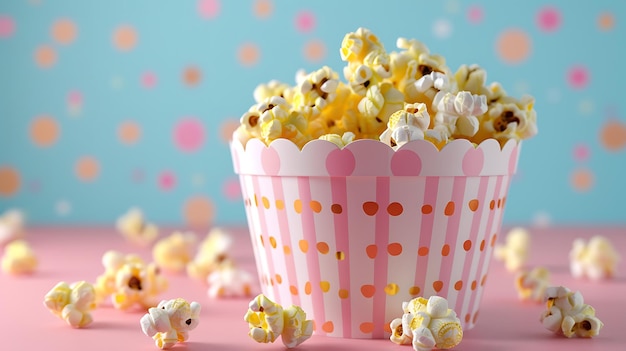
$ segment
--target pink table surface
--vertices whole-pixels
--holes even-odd
[[[92,313],[94,321],[88,328],[75,330],[52,314],[42,305],[43,297],[50,288],[60,281],[71,282],[81,280],[93,281],[103,270],[100,262],[102,254],[110,248],[126,253],[135,252],[147,260],[151,260],[151,251],[147,248],[139,248],[127,242],[111,228],[74,228],[41,227],[28,229],[27,239],[37,253],[40,263],[38,272],[23,277],[0,274],[0,337],[3,349],[11,350],[158,350],[151,339],[141,332],[139,324],[143,311],[125,312],[109,307],[98,308]],[[532,233],[530,266],[543,265],[551,271],[553,285],[563,285],[582,292],[586,302],[595,307],[598,317],[606,324],[598,337],[591,339],[569,339],[551,334],[540,325],[539,317],[544,308],[543,304],[519,301],[514,285],[514,275],[504,269],[502,262],[492,260],[477,326],[465,332],[463,342],[454,349],[459,351],[522,350],[626,350],[626,256],[620,263],[617,276],[612,280],[596,282],[584,279],[574,279],[568,271],[568,255],[573,239],[578,237],[587,238],[597,234],[607,236],[621,252],[626,252],[626,227],[559,227],[554,228],[530,229]],[[161,297],[167,299],[179,297],[200,302],[202,309],[199,326],[191,332],[189,341],[175,346],[172,350],[285,350],[280,340],[273,344],[257,344],[247,336],[248,327],[243,318],[249,299],[225,299],[211,300],[206,296],[207,286],[182,275],[168,275],[170,287]],[[395,345],[386,339],[376,340],[343,339],[314,335],[311,339],[299,346],[298,350],[412,350],[410,346]],[[234,257],[242,268],[255,272],[251,248],[247,230],[242,227],[229,228],[236,240]]]

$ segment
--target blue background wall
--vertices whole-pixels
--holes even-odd
[[[477,63],[487,69],[489,81],[500,81],[511,95],[532,94],[536,99],[539,135],[524,144],[517,177],[512,185],[505,215],[506,223],[626,223],[624,172],[626,164],[626,113],[624,91],[626,52],[626,3],[618,1],[535,1],[513,2],[489,1],[397,1],[393,2],[363,1],[312,2],[269,0],[235,1],[91,1],[1,0],[0,5],[0,209],[21,208],[31,223],[110,223],[132,206],[141,207],[149,219],[158,223],[225,224],[243,223],[245,219],[237,181],[233,173],[226,140],[242,113],[253,103],[252,92],[257,84],[275,78],[292,84],[297,69],[314,70],[326,64],[340,73],[343,66],[338,52],[343,35],[362,26],[371,29],[391,52],[398,36],[422,40],[434,52],[445,56],[453,71],[462,63]]]

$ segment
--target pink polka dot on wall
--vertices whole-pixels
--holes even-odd
[[[158,177],[158,185],[161,190],[165,191],[169,191],[173,189],[175,187],[176,183],[176,175],[171,171],[166,170],[166,171],[161,172]]]
[[[308,11],[301,11],[296,15],[295,20],[295,25],[297,30],[304,33],[309,32],[313,30],[316,24],[316,20],[315,16],[312,12]]]
[[[238,179],[228,179],[224,182],[222,190],[224,195],[227,199],[232,201],[241,200],[241,188]]]
[[[536,23],[540,30],[544,32],[554,32],[560,27],[561,23],[561,12],[557,8],[550,6],[546,6],[539,10],[536,17]]]
[[[205,134],[204,127],[201,121],[192,117],[184,118],[177,122],[173,130],[173,137],[175,145],[181,150],[185,152],[193,152],[198,150],[203,144],[205,140]]]
[[[467,18],[470,24],[478,24],[482,22],[483,21],[484,13],[482,7],[481,7],[477,5],[473,5],[468,8],[467,14]]]
[[[511,28],[501,32],[496,42],[496,51],[501,59],[506,63],[511,64],[518,64],[526,60],[530,54],[531,50],[531,39],[525,31],[517,28]]]
[[[8,38],[12,36],[15,31],[15,25],[14,20],[10,17],[9,16],[0,14],[0,38]]]
[[[218,0],[198,0],[198,11],[201,17],[205,19],[211,19],[216,18],[219,14],[221,5]]]
[[[585,66],[580,65],[576,65],[569,68],[567,75],[567,81],[571,88],[577,89],[581,89],[585,88],[588,84],[590,79],[590,74],[588,70]]]
[[[581,143],[581,144],[576,145],[573,150],[573,156],[576,161],[583,162],[588,160],[590,155],[590,148],[585,144]]]
[[[144,88],[149,89],[154,88],[157,84],[158,79],[156,74],[155,73],[150,71],[147,71],[142,74],[141,79],[141,83]]]

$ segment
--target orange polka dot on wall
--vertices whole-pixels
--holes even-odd
[[[0,197],[10,197],[18,192],[21,184],[20,175],[17,169],[9,166],[0,166]]]
[[[86,182],[91,182],[95,180],[98,176],[100,171],[100,165],[97,159],[91,156],[86,156],[79,158],[75,165],[75,173],[79,180]]]
[[[201,82],[202,78],[202,71],[197,67],[193,66],[189,66],[184,69],[183,74],[183,81],[185,85],[190,86],[196,86]]]
[[[133,49],[136,45],[138,41],[138,36],[136,31],[133,26],[127,25],[121,25],[114,30],[113,37],[113,43],[116,48],[121,51],[129,51]]]
[[[215,214],[215,207],[212,201],[208,198],[204,196],[195,196],[188,199],[185,203],[183,209],[183,214],[185,222],[192,227],[200,227],[204,228],[211,225]]]
[[[259,60],[260,54],[259,48],[253,43],[243,43],[239,48],[238,53],[238,57],[239,61],[243,66],[247,67],[251,67],[257,64]]]
[[[531,48],[531,40],[527,33],[520,29],[512,28],[502,32],[499,36],[496,43],[496,51],[501,59],[508,64],[518,64],[526,60],[530,54]]]
[[[77,30],[76,26],[72,20],[66,19],[61,19],[54,22],[52,27],[51,34],[53,39],[58,43],[67,45],[72,43],[75,39],[77,35]]]
[[[31,123],[30,128],[30,137],[34,144],[41,147],[48,147],[52,145],[57,141],[59,137],[60,129],[57,122],[53,117],[45,115],[36,117]]]
[[[320,62],[325,58],[326,54],[326,47],[323,41],[314,39],[306,43],[304,47],[304,58],[312,62]]]
[[[36,48],[34,56],[35,61],[38,66],[42,68],[50,68],[55,64],[57,60],[57,56],[56,52],[52,46],[46,45],[41,45]]]
[[[220,134],[221,140],[225,142],[229,142],[232,138],[234,131],[238,128],[240,124],[238,120],[234,118],[230,118],[232,119],[227,119],[222,121],[220,127]]]
[[[268,18],[271,14],[273,10],[273,4],[271,0],[256,0],[254,3],[253,13],[259,18],[263,19]]]
[[[129,145],[137,143],[141,135],[141,128],[136,122],[132,121],[125,121],[120,124],[117,131],[118,137],[122,143]]]

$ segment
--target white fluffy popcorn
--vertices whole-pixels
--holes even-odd
[[[213,228],[206,236],[201,243],[193,260],[187,263],[186,269],[189,276],[198,280],[205,281],[210,273],[218,269],[223,264],[227,264],[232,261],[229,256],[228,252],[233,244],[233,238],[227,231],[221,228]]]
[[[550,273],[545,267],[537,267],[529,271],[520,272],[517,277],[516,282],[516,286],[520,300],[530,300],[538,302],[542,302],[544,298],[547,289],[550,285]]]
[[[299,307],[294,305],[284,308],[261,294],[253,299],[249,304],[249,308],[244,316],[244,320],[249,323],[249,331],[248,335],[254,340],[260,343],[273,343],[280,335],[284,345],[288,348],[294,348],[311,337],[313,330],[313,321],[306,319],[306,313]]]
[[[141,210],[137,208],[132,208],[124,214],[117,220],[116,225],[119,232],[130,242],[143,246],[150,245],[158,237],[158,227],[155,225],[147,222],[144,218],[144,216]]]
[[[423,140],[425,136],[425,132],[428,128],[430,124],[430,117],[425,104],[421,103],[407,104],[404,108],[393,113],[389,118],[387,124],[387,128],[380,136],[379,140],[395,149],[413,140]]]
[[[14,209],[10,209],[3,213],[0,217],[0,245],[20,238],[23,236],[24,218],[24,214],[20,210]]]
[[[445,298],[438,296],[432,296],[428,299],[421,297],[415,298],[408,302],[404,302],[402,307],[404,312],[402,318],[396,318],[390,324],[392,332],[390,340],[397,344],[412,344],[414,350],[419,351],[428,351],[434,348],[443,349],[449,349],[458,345],[461,341],[463,336],[463,332],[460,321],[453,310],[448,308],[448,303]]]
[[[494,257],[499,260],[504,261],[505,267],[512,272],[523,268],[527,261],[530,244],[530,236],[527,230],[521,227],[516,227],[509,231],[506,237],[504,245],[498,244],[494,250]]]
[[[1,266],[3,271],[10,274],[26,274],[34,272],[39,264],[35,253],[27,242],[23,240],[14,240],[7,245],[4,250],[4,254],[2,258]]]
[[[587,243],[582,239],[578,239],[574,240],[572,248],[569,255],[570,259],[570,270],[572,275],[577,278],[586,277],[596,280],[614,277],[616,272],[617,264],[620,258],[619,254],[611,242],[606,238],[602,236],[593,236]]]
[[[51,289],[44,297],[44,305],[54,314],[66,321],[69,325],[75,328],[82,328],[90,324],[93,320],[90,311],[96,307],[96,295],[94,287],[89,283],[84,281],[80,281],[69,285],[64,282],[60,282]]]
[[[557,334],[563,335],[569,338],[574,336],[590,338],[598,335],[603,324],[595,315],[595,311],[593,307],[584,303],[582,294],[579,292],[572,292],[568,288],[561,286],[547,288],[545,296],[547,310],[542,313],[540,320],[543,326],[547,329]]]
[[[232,265],[225,265],[213,271],[207,276],[207,282],[209,286],[208,291],[208,296],[211,298],[238,297],[246,297],[251,296],[255,287],[255,280],[251,274]]]
[[[201,305],[195,301],[190,303],[180,297],[172,300],[164,300],[159,303],[157,307],[151,307],[145,315],[140,320],[140,325],[143,333],[153,338],[157,347],[161,349],[169,349],[177,343],[187,341],[189,337],[189,331],[195,329],[199,323],[199,317]]]

